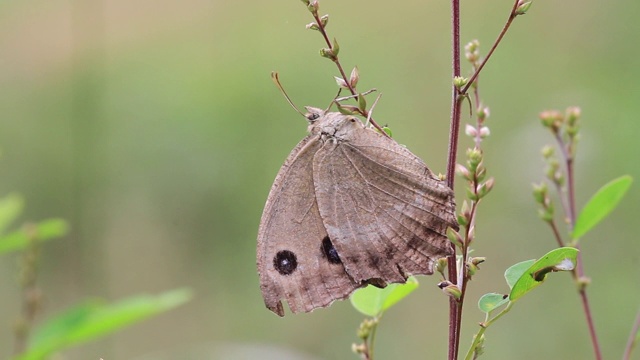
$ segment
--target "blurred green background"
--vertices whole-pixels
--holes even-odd
[[[268,76],[275,69],[297,105],[326,106],[336,92],[333,63],[316,55],[323,44],[319,34],[303,28],[312,19],[300,1],[138,0],[55,1],[29,0],[0,2],[0,175],[0,194],[19,191],[27,201],[26,221],[58,216],[71,222],[71,236],[43,245],[40,284],[46,296],[40,320],[92,295],[114,300],[140,293],[157,293],[184,286],[192,287],[197,297],[187,305],[93,343],[65,352],[59,359],[356,359],[350,350],[361,317],[346,301],[310,314],[278,318],[263,307],[255,266],[255,240],[262,208],[275,174],[291,148],[305,135],[306,123],[288,106]],[[586,272],[594,280],[589,290],[605,358],[620,357],[640,301],[640,247],[631,223],[639,213],[640,173],[638,144],[640,103],[637,96],[640,3],[633,1],[535,1],[528,15],[518,18],[480,79],[481,96],[491,109],[491,136],[485,144],[487,170],[496,178],[496,188],[480,210],[475,255],[489,258],[471,284],[461,344],[465,351],[482,316],[474,304],[484,292],[508,291],[501,275],[510,264],[542,255],[555,246],[549,229],[538,220],[530,189],[544,171],[539,149],[551,140],[539,124],[537,113],[545,109],[581,105],[583,128],[577,163],[579,207],[603,183],[626,172],[637,181],[617,211],[583,240]],[[445,1],[376,2],[323,0],[320,11],[331,14],[328,31],[340,41],[344,67],[360,66],[360,90],[375,87],[384,94],[376,109],[377,122],[390,124],[395,138],[421,156],[435,172],[444,172],[450,102],[449,4]],[[577,294],[568,274],[560,274],[528,296],[487,333],[486,359],[592,358],[592,353]],[[376,350],[380,359],[445,359],[447,335],[447,300],[434,285],[438,278],[421,278],[422,287],[401,305],[387,313],[378,332]],[[478,37],[484,54],[507,18],[512,1],[482,0],[462,3],[462,42]],[[11,355],[12,324],[20,309],[16,254],[0,258],[0,359]],[[471,142],[464,137],[460,154]]]

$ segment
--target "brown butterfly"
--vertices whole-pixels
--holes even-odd
[[[287,301],[292,312],[307,312],[331,304],[334,300],[345,299],[356,289],[369,284],[384,288],[388,283],[404,283],[409,275],[432,274],[434,260],[452,253],[451,245],[445,235],[448,227],[458,228],[452,191],[428,169],[421,159],[393,140],[370,128],[354,116],[308,107],[309,134],[293,149],[276,177],[265,206],[258,233],[257,262],[262,294],[267,308],[281,316],[285,316],[281,300]]]

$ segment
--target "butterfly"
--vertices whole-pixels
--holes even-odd
[[[422,160],[394,140],[367,126],[354,116],[307,107],[308,134],[291,152],[276,177],[266,202],[259,227],[257,243],[257,263],[261,290],[266,307],[280,316],[284,316],[283,299],[293,312],[307,312],[330,305],[333,301],[347,298],[353,291],[368,284],[383,287],[390,283],[404,283],[409,275],[432,274],[434,260],[452,254],[452,247],[446,236],[447,227],[458,228],[452,190],[428,169]]]

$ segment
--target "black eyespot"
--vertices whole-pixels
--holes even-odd
[[[313,121],[318,119],[321,116],[317,113],[310,113],[306,115],[306,117],[309,121]]]
[[[340,264],[341,260],[336,249],[334,247],[328,236],[325,236],[325,237],[322,241],[321,249],[323,254],[331,264]]]
[[[276,270],[282,275],[289,275],[295,271],[297,267],[297,260],[296,255],[292,252],[288,250],[282,250],[277,253],[273,260],[273,264]]]
[[[352,118],[351,117],[350,122],[354,123],[356,120],[357,119]]]

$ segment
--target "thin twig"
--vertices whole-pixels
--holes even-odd
[[[556,225],[554,220],[552,220],[548,222],[554,234],[554,236],[557,242],[559,247],[563,247],[565,246],[564,242]]]
[[[518,16],[516,12],[520,0],[515,0],[514,4],[508,19],[505,24],[491,48],[487,55],[483,60],[469,80],[467,84],[461,91],[464,95],[468,90],[471,85],[479,75],[485,65],[488,61],[506,33],[511,25],[512,21]]]

